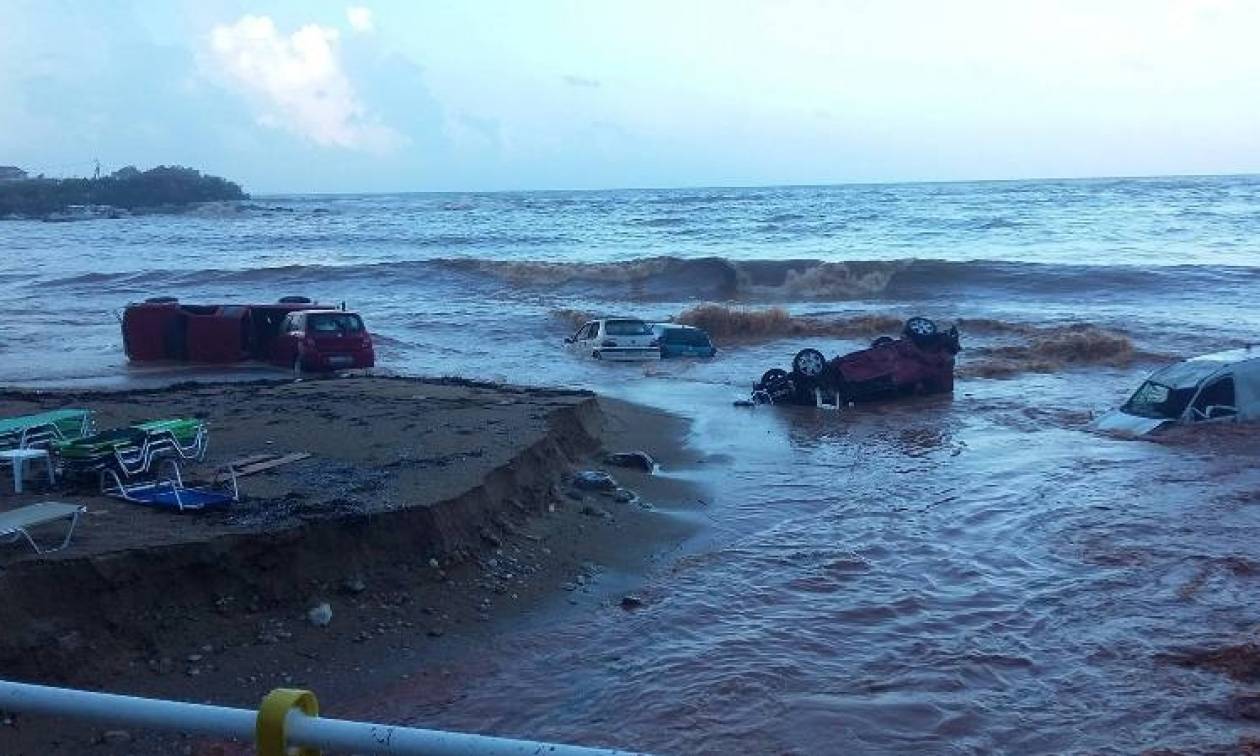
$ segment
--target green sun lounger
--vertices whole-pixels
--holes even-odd
[[[155,459],[171,457],[186,459],[203,459],[209,436],[205,424],[201,420],[181,418],[151,421],[109,430],[76,440],[57,443],[54,447],[69,475],[74,476],[111,468],[127,478],[151,471]]]
[[[83,409],[63,409],[9,418],[0,418],[0,449],[13,449],[52,444],[56,442],[77,440],[93,432],[93,424],[91,411]]]

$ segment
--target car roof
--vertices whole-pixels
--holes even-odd
[[[1247,346],[1246,348],[1228,350],[1194,357],[1168,366],[1157,371],[1150,377],[1151,381],[1173,388],[1190,388],[1196,386],[1203,380],[1230,367],[1246,364],[1260,367],[1260,351]]]
[[[359,314],[355,311],[342,310],[333,308],[321,308],[317,309],[307,309],[296,311],[302,314],[329,314],[333,313],[337,314],[356,315]]]
[[[671,323],[657,323],[653,326],[667,329],[690,330],[700,331],[701,329],[695,326]]]

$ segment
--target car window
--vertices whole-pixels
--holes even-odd
[[[1176,419],[1180,417],[1188,405],[1193,394],[1193,388],[1174,389],[1154,381],[1147,381],[1139,388],[1122,408],[1123,412],[1153,419]]]
[[[1225,377],[1206,385],[1195,399],[1192,406],[1194,410],[1193,417],[1197,420],[1231,416],[1236,414],[1235,401],[1235,389],[1232,377]]]
[[[581,328],[575,336],[575,340],[588,340],[593,336],[593,332],[596,324],[590,323]]]
[[[652,335],[652,331],[650,327],[642,321],[632,320],[610,320],[605,322],[605,334],[609,336],[648,336]]]
[[[307,316],[307,325],[313,331],[319,333],[357,333],[365,330],[359,315],[348,313],[314,313]]]
[[[663,338],[667,343],[691,346],[705,347],[709,346],[709,341],[706,335],[702,332],[697,330],[676,328],[667,330]]]

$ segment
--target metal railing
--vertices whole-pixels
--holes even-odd
[[[217,736],[255,743],[258,756],[284,756],[295,745],[303,756],[313,756],[324,748],[353,753],[448,756],[611,756],[628,752],[343,720],[319,718],[316,698],[309,690],[277,689],[268,694],[257,711],[252,710],[52,687],[0,680],[0,710],[78,719],[148,728]]]

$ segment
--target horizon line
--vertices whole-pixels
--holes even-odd
[[[843,187],[965,184],[994,183],[1022,183],[1064,181],[1127,181],[1167,179],[1244,178],[1260,178],[1260,172],[1243,171],[1235,173],[1186,173],[1086,176],[1054,176],[1006,178],[934,179],[875,181],[849,181],[770,184],[723,184],[659,186],[619,186],[595,188],[554,188],[432,189],[380,191],[280,191],[250,192],[251,197],[282,196],[335,197],[379,195],[503,194],[526,193],[579,193],[657,191],[687,191],[824,188]]]

